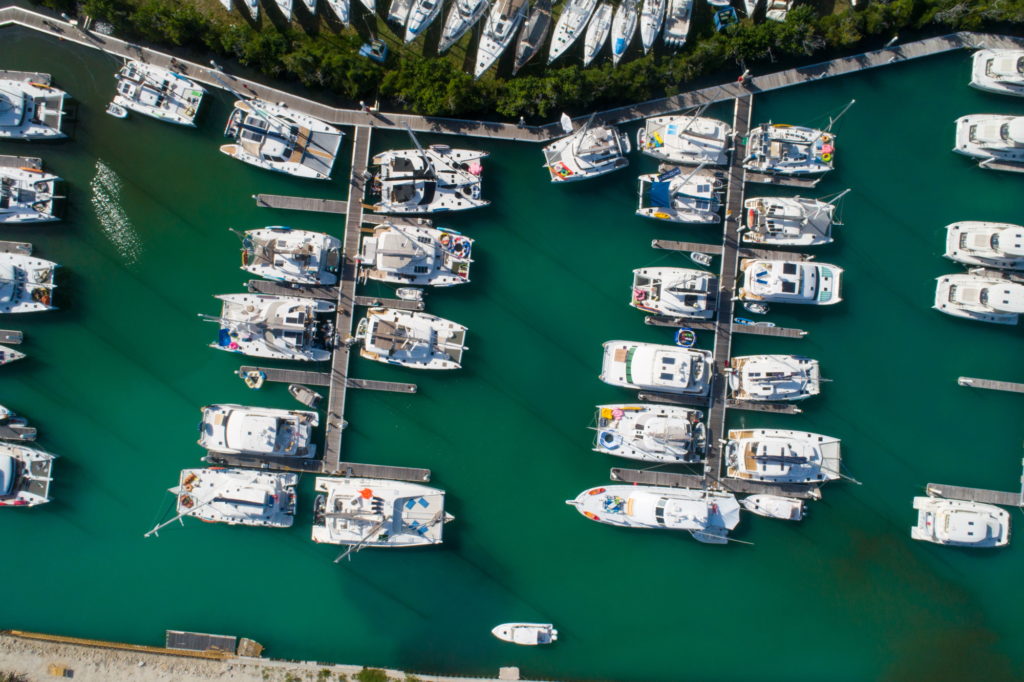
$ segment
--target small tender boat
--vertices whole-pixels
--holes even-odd
[[[61,198],[57,196],[57,186],[61,178],[34,168],[0,168],[0,224],[22,224],[55,221],[60,219],[56,214],[56,201]]]
[[[970,265],[1017,270],[1024,270],[1024,226],[1005,223],[978,221],[961,221],[947,226],[946,246],[944,256],[952,260]]]
[[[66,137],[61,128],[64,114],[63,104],[67,94],[63,91],[46,84],[32,81],[0,76],[0,139],[54,139]]]
[[[1010,516],[1008,512],[993,505],[975,502],[928,497],[914,497],[913,506],[918,512],[918,524],[911,529],[912,539],[953,546],[991,548],[1008,545],[1010,537]]]
[[[0,345],[0,365],[4,365],[24,358],[25,354],[19,351],[3,345]]]
[[[639,0],[624,0],[618,7],[615,12],[611,28],[611,44],[613,65],[617,65],[625,54],[636,31],[639,15]]]
[[[323,398],[321,394],[305,386],[297,384],[289,384],[288,389],[290,395],[302,404],[315,410]]]
[[[529,8],[529,0],[496,0],[492,6],[481,35],[477,49],[477,55],[474,73],[474,78],[479,78],[496,61],[509,45],[514,37],[519,26],[525,18]]]
[[[597,8],[585,32],[583,66],[587,67],[596,57],[607,41],[612,22],[613,6],[605,0]]]
[[[0,506],[24,507],[33,506],[49,502],[49,488],[52,481],[51,475],[55,455],[40,450],[6,442],[0,442]]]
[[[513,70],[513,77],[527,63],[540,52],[551,28],[552,19],[551,14],[551,0],[537,0],[519,33]]]
[[[1024,313],[1024,284],[1014,282],[992,275],[962,273],[948,275],[937,278],[934,308],[947,314],[972,320],[1011,325],[1017,324],[1020,315]]]
[[[194,81],[176,72],[145,62],[129,60],[116,75],[117,81],[116,94],[111,104],[171,123],[195,127],[195,119],[206,90]],[[108,113],[124,119],[112,110],[108,106]]]
[[[314,458],[316,453],[316,444],[312,442],[312,433],[319,420],[316,412],[244,406],[235,404],[218,404],[203,407],[198,444],[212,453],[238,454],[279,457]]]
[[[629,166],[626,155],[630,150],[629,137],[613,126],[592,126],[588,124],[566,136],[544,147],[545,165],[548,170],[552,183],[571,182],[600,176]]]
[[[755,355],[733,357],[727,370],[729,386],[733,400],[762,402],[769,401],[792,401],[804,399],[819,394],[821,379],[818,361],[807,357],[792,355]]]
[[[745,258],[740,260],[740,286],[736,298],[745,301],[788,303],[820,305],[832,305],[841,302],[841,286],[843,269],[835,265],[805,261],[786,261]]]
[[[104,112],[116,118],[122,119],[126,119],[128,115],[128,110],[124,107],[111,101],[106,108]]]
[[[694,115],[673,115],[655,117],[647,119],[643,128],[637,131],[637,142],[638,150],[647,155],[670,163],[721,166],[727,165],[729,160],[728,156],[732,139],[732,129],[728,124],[716,119]]]
[[[255,390],[261,389],[267,378],[265,371],[254,369],[243,372],[236,372],[243,380],[248,388]]]
[[[427,313],[383,308],[371,308],[357,326],[356,338],[363,342],[360,356],[380,362],[414,368],[436,370],[451,370],[460,368],[463,354],[466,349],[464,344],[467,330],[465,326]]]
[[[708,395],[712,373],[711,351],[648,343],[615,340],[603,343],[604,352],[600,380],[611,385],[669,393],[697,395]]]
[[[747,137],[746,154],[743,164],[746,169],[767,174],[802,175],[823,173],[834,169],[835,145],[835,136],[829,132],[808,127],[766,123],[752,129]]]
[[[415,287],[398,287],[395,292],[397,297],[402,300],[413,301],[423,301],[423,290]]]
[[[747,301],[743,303],[743,308],[752,313],[761,315],[769,313],[769,308],[768,304],[760,302]]]
[[[690,259],[694,262],[700,265],[705,266],[710,266],[712,262],[713,257],[709,254],[701,252],[690,252]]]
[[[802,520],[804,512],[804,504],[800,499],[764,494],[755,494],[739,500],[739,504],[749,512],[762,516],[776,519],[798,521]]]
[[[649,52],[661,30],[665,15],[667,0],[643,0],[643,3],[639,21],[641,40],[645,55]]]
[[[560,56],[582,35],[587,24],[590,20],[597,6],[597,0],[568,0],[563,9],[555,26],[551,42],[548,59],[549,64]]]
[[[663,39],[667,46],[680,49],[685,43],[690,29],[692,9],[694,0],[668,0],[668,5],[664,22]]]
[[[486,12],[488,8],[488,0],[455,0],[447,16],[438,48],[438,53],[442,54],[452,47],[467,31],[473,27]]]
[[[1024,96],[1024,50],[1016,49],[982,49],[975,52],[972,57],[972,74],[970,82],[970,86],[990,92],[1020,96]]]
[[[520,645],[532,646],[551,643],[557,640],[557,631],[552,624],[522,623],[506,623],[492,628],[492,634],[500,640]]]

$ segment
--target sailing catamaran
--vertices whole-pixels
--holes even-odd
[[[710,319],[714,316],[718,298],[718,277],[706,271],[672,267],[649,267],[634,270],[630,304],[634,308],[657,315],[696,319]]]
[[[727,476],[740,479],[780,484],[793,483],[801,484],[822,483],[841,478],[840,439],[815,433],[778,429],[740,429],[728,431],[728,440],[724,447],[724,456],[727,466]]]
[[[597,5],[597,0],[568,0],[555,26],[549,51],[548,62],[550,64],[568,49],[582,33],[594,12]]]
[[[629,137],[613,126],[608,125],[592,126],[593,116],[583,127],[544,147],[545,166],[549,171],[551,182],[571,182],[600,176],[628,166],[628,159],[626,155],[630,150]]]
[[[467,31],[475,25],[488,9],[488,0],[454,0],[444,25],[437,53],[442,54],[452,47]]]
[[[640,15],[640,30],[642,46],[645,54],[649,52],[661,30],[665,14],[667,0],[643,0],[642,9]]]
[[[374,227],[372,235],[363,236],[359,257],[361,276],[370,279],[409,286],[433,286],[444,287],[467,283],[469,278],[473,240],[452,230],[421,225],[394,225],[387,223]]]
[[[413,135],[416,149],[387,151],[373,157],[371,165],[378,167],[372,186],[371,194],[378,195],[379,199],[373,206],[373,211],[387,213],[428,213],[469,209],[485,206],[490,202],[481,198],[481,190],[483,166],[479,162],[489,154],[473,150],[453,149],[445,145],[436,145],[423,149]]]
[[[9,78],[0,78],[0,139],[54,139],[66,137],[61,128],[64,113],[63,104],[67,94],[63,91],[43,83]]]
[[[520,30],[519,34],[513,71],[513,76],[540,51],[545,40],[551,28],[552,19],[551,12],[551,0],[537,0],[526,21]]]
[[[34,168],[0,168],[0,224],[20,224],[55,221],[60,219],[55,213],[56,200],[63,197],[55,196],[57,185],[61,178]]]
[[[235,143],[221,146],[220,151],[237,159],[258,167],[307,178],[325,180],[329,178],[343,135],[337,128],[305,114],[256,99],[236,101],[225,130],[225,136],[235,138]]]
[[[726,370],[732,399],[740,401],[787,401],[799,400],[819,394],[821,381],[819,361],[806,357],[793,355],[755,355],[734,357]]]
[[[290,360],[317,361],[329,360],[335,343],[333,323],[330,318],[335,309],[334,303],[316,299],[258,294],[229,294],[215,296],[223,303],[220,317],[200,316],[219,325],[218,339],[209,345],[216,349],[259,357]]]
[[[176,124],[195,127],[195,120],[206,89],[185,76],[152,64],[130,59],[116,75],[117,83],[115,97],[106,112],[120,118],[126,117],[128,110]]]
[[[334,285],[338,280],[341,245],[340,239],[323,233],[297,230],[281,226],[272,226],[266,228],[248,231],[243,234],[241,256],[243,270],[266,279],[290,282],[306,285]]]
[[[446,319],[420,312],[382,308],[370,308],[365,317],[359,322],[355,337],[364,343],[359,353],[362,357],[384,363],[420,369],[441,370],[461,369],[462,356],[465,350],[466,327]]]
[[[706,446],[706,428],[702,422],[703,412],[670,404],[627,404],[601,405],[597,407],[594,451],[642,461],[669,463],[691,463],[700,462]]]
[[[55,309],[52,303],[53,293],[56,288],[55,273],[59,266],[53,262],[21,254],[9,253],[0,253],[0,313],[22,313],[43,311]]]
[[[641,175],[639,179],[637,215],[654,219],[680,223],[713,224],[722,221],[719,212],[721,205],[719,196],[723,182],[719,173],[699,167],[692,171],[674,167],[663,173]]]
[[[53,463],[56,456],[40,450],[6,442],[0,442],[0,506],[33,506],[45,503],[50,501],[49,494]]]
[[[728,164],[732,131],[729,125],[719,120],[696,115],[683,115],[661,116],[647,119],[644,127],[637,132],[637,149],[647,155],[670,163],[681,164],[723,166]]]
[[[742,241],[747,243],[786,246],[813,246],[832,242],[831,228],[835,224],[833,217],[838,200],[850,190],[846,190],[828,202],[799,197],[753,197],[745,200],[746,221],[742,228]]]

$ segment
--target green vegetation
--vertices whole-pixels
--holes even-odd
[[[364,668],[353,676],[360,682],[388,682],[390,679],[384,670],[371,668]]]
[[[263,16],[254,25],[236,11],[229,16],[215,0],[83,0],[80,11],[113,24],[119,36],[150,43],[210,51],[262,73],[341,95],[351,104],[379,99],[385,108],[399,107],[422,115],[503,117],[512,121],[522,115],[533,120],[548,120],[560,111],[581,112],[676,94],[697,80],[716,74],[737,74],[746,66],[757,72],[767,70],[769,61],[787,65],[811,62],[880,44],[899,32],[934,34],[957,30],[1018,30],[1024,22],[1024,0],[872,0],[863,8],[832,12],[833,0],[820,0],[793,8],[784,23],[765,21],[756,24],[747,19],[719,34],[712,31],[706,6],[698,5],[689,44],[681,52],[640,55],[636,46],[618,68],[607,61],[587,70],[565,58],[548,68],[540,55],[517,78],[489,75],[476,82],[465,70],[469,35],[445,56],[434,56],[434,41],[425,48],[422,40],[405,47],[379,17],[357,20],[353,28],[342,29],[333,19],[303,15],[287,26],[279,16]],[[368,28],[376,22],[375,30],[392,48],[387,64],[380,65],[358,55],[359,46],[371,35]],[[35,0],[41,4],[62,11],[74,11],[75,0]],[[354,17],[363,10],[352,0]]]

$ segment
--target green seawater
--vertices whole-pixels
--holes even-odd
[[[1022,221],[1021,176],[985,171],[951,152],[954,118],[972,112],[1024,113],[1024,102],[968,89],[968,53],[962,52],[757,96],[753,119],[818,125],[853,97],[858,102],[838,124],[838,167],[810,195],[849,188],[836,243],[816,250],[817,260],[845,267],[844,303],[827,308],[774,307],[770,320],[811,331],[804,340],[736,336],[734,353],[791,352],[817,357],[831,382],[794,417],[732,412],[728,426],[785,427],[840,436],[848,472],[863,484],[831,483],[801,525],[745,516],[734,537],[752,545],[704,546],[684,534],[625,530],[589,522],[563,501],[606,481],[611,466],[641,466],[590,451],[593,405],[634,397],[599,381],[601,342],[615,338],[670,343],[670,330],[649,327],[627,304],[631,269],[647,265],[689,265],[684,255],[651,250],[652,237],[719,242],[720,228],[664,225],[634,217],[636,176],[656,163],[635,153],[629,170],[575,185],[551,186],[537,146],[467,140],[464,146],[488,149],[484,190],[492,206],[438,221],[477,238],[471,285],[428,292],[428,311],[470,326],[464,370],[429,374],[353,359],[356,376],[416,382],[417,395],[354,392],[349,396],[343,456],[353,461],[429,467],[455,517],[440,548],[359,552],[351,562],[331,563],[340,550],[310,541],[312,479],[301,482],[299,515],[290,530],[246,529],[186,521],[145,540],[142,533],[169,515],[179,469],[200,465],[196,430],[200,406],[221,401],[294,408],[283,385],[251,392],[231,373],[245,358],[207,348],[217,330],[195,315],[219,311],[213,294],[243,291],[236,230],[278,224],[342,234],[341,217],[257,209],[250,196],[260,192],[344,198],[350,138],[329,184],[299,180],[246,166],[216,151],[232,98],[219,92],[206,99],[199,130],[187,130],[135,115],[125,122],[102,113],[113,92],[114,58],[8,27],[0,36],[0,68],[47,71],[76,98],[77,116],[67,142],[0,144],[2,154],[38,155],[68,183],[68,215],[62,223],[2,230],[3,239],[32,241],[39,256],[62,263],[58,312],[5,317],[0,326],[25,330],[27,359],[0,369],[0,400],[39,427],[39,445],[59,455],[50,505],[0,512],[0,536],[5,537],[0,627],[161,645],[165,628],[242,635],[264,642],[271,656],[467,675],[494,675],[500,665],[519,665],[528,677],[675,680],[1011,679],[1023,677],[1021,541],[999,551],[966,551],[910,541],[911,501],[929,481],[1013,490],[1020,476],[1021,396],[957,387],[959,374],[1022,381],[1019,329],[953,319],[931,309],[935,277],[960,268],[941,257],[945,224],[962,219]],[[491,637],[491,626],[513,620],[553,621],[562,634],[554,647],[515,648]],[[375,135],[373,151],[409,145],[403,133]]]

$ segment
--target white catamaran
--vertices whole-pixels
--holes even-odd
[[[945,257],[965,264],[985,267],[1024,270],[1024,226],[1005,223],[978,221],[961,221],[947,226]]]
[[[727,469],[727,476],[747,480],[781,484],[794,483],[800,484],[821,483],[839,479],[841,463],[840,442],[838,438],[807,432],[778,429],[741,429],[729,431],[724,453]]]
[[[464,351],[467,328],[454,322],[422,312],[381,308],[370,308],[357,327],[356,338],[362,341],[361,356],[379,362],[420,369],[441,370],[459,369]]]
[[[185,516],[191,516],[207,522],[249,526],[287,528],[293,524],[296,507],[296,488],[299,474],[235,468],[182,469],[178,486],[169,489],[177,498],[177,517],[158,526],[145,535],[155,534],[162,527]]]
[[[55,288],[55,272],[59,266],[53,262],[21,254],[9,253],[0,253],[0,313],[22,313],[43,311],[54,309],[52,298]]]
[[[362,277],[407,286],[433,286],[444,287],[467,283],[469,278],[473,240],[450,229],[428,227],[424,225],[394,225],[386,223],[375,227],[372,234],[363,237],[359,257]]]
[[[1024,96],[1024,50],[1016,49],[982,49],[975,52],[972,57],[972,76],[969,84],[973,87],[990,92],[1020,96]]]
[[[127,110],[176,124],[195,127],[195,120],[206,89],[185,76],[152,64],[131,60],[126,63],[116,75],[117,83],[115,97],[106,112],[118,117],[127,116]]]
[[[709,393],[712,371],[711,352],[706,350],[637,342],[615,340],[603,343],[604,349],[602,371],[599,378],[604,382],[612,385],[670,393],[704,396]]]
[[[314,458],[316,453],[316,444],[312,442],[313,429],[319,424],[319,418],[317,412],[244,406],[235,404],[217,404],[203,407],[198,445],[213,453],[236,454],[278,457]]]
[[[718,172],[699,167],[692,171],[675,167],[659,174],[647,174],[639,177],[637,216],[680,223],[713,224],[720,222],[721,203],[719,196],[724,182]]]
[[[702,422],[703,412],[679,406],[656,404],[613,404],[597,406],[594,451],[642,461],[669,463],[691,463],[700,462],[706,446],[706,427]]]
[[[218,339],[209,345],[217,349],[259,357],[288,360],[321,361],[329,360],[335,343],[333,323],[329,316],[335,311],[335,303],[317,299],[259,294],[229,294],[215,296],[223,302],[221,316],[204,318],[219,324]]]
[[[57,184],[61,178],[34,168],[0,168],[0,224],[19,224],[45,222],[60,220],[55,213],[56,200],[63,197],[56,196]]]
[[[600,176],[629,166],[626,156],[630,150],[629,137],[613,126],[591,126],[589,120],[586,125],[564,137],[544,147],[545,166],[548,170],[552,182],[571,182]]]
[[[714,316],[718,298],[718,277],[702,270],[668,267],[650,267],[634,270],[630,306],[652,314],[675,318],[710,319]]]
[[[833,218],[837,201],[847,192],[843,192],[830,202],[800,197],[753,197],[745,200],[746,220],[743,226],[742,240],[747,243],[786,246],[811,246],[830,243],[834,240],[830,230],[835,223]]]
[[[323,233],[295,230],[280,225],[245,232],[242,240],[241,257],[243,270],[266,279],[289,282],[306,285],[334,285],[338,280],[341,245],[340,239]]]
[[[14,507],[33,506],[49,502],[49,488],[52,481],[52,471],[55,455],[36,449],[9,442],[0,442],[0,506],[10,506]]]
[[[755,355],[733,357],[727,370],[732,399],[740,401],[791,401],[804,399],[819,394],[821,381],[819,361],[806,357],[793,355]]]
[[[737,298],[746,301],[755,301],[820,305],[832,305],[841,302],[841,285],[843,269],[833,265],[806,261],[788,261],[753,259],[740,259],[741,280]]]
[[[481,191],[483,167],[480,162],[489,153],[472,150],[453,149],[444,145],[435,145],[425,149],[391,150],[374,156],[371,163],[378,168],[373,182],[372,193],[379,195],[379,200],[373,206],[374,211],[386,213],[429,213],[469,209],[486,206],[490,202],[481,198]]]
[[[645,122],[645,126],[637,132],[638,150],[645,154],[667,162],[681,164],[723,166],[728,164],[728,155],[731,150],[732,130],[728,124],[716,119],[695,115],[675,115],[649,118]]]
[[[16,139],[29,140],[54,139],[66,137],[61,128],[64,114],[63,106],[67,93],[44,83],[0,77],[0,139]]]

